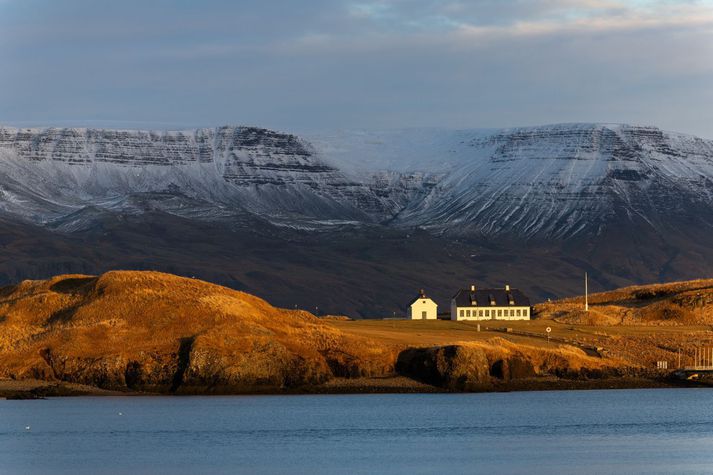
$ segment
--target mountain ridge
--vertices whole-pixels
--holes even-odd
[[[522,128],[467,131],[390,131],[304,138],[251,127],[225,127],[178,132],[138,132],[85,129],[0,129],[0,217],[8,224],[0,269],[0,282],[52,273],[99,273],[113,268],[152,269],[195,275],[257,294],[286,307],[296,304],[359,315],[388,315],[403,309],[403,300],[417,288],[428,287],[444,301],[452,290],[474,280],[492,285],[517,284],[539,299],[564,296],[578,291],[578,273],[589,271],[594,288],[603,289],[630,284],[703,277],[713,263],[713,252],[705,243],[713,227],[713,142],[644,126],[573,124]],[[57,268],[41,262],[39,249],[65,249]],[[361,172],[347,165],[363,160]],[[400,169],[388,170],[398,158]]]

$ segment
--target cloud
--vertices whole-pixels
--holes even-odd
[[[484,127],[571,121],[596,121],[648,123],[713,138],[713,86],[713,5],[712,1],[522,0],[437,1],[433,0],[352,1],[322,0],[294,2],[213,0],[204,2],[126,0],[121,2],[25,0],[0,0],[0,103],[4,105],[0,120],[49,123],[60,120],[93,120],[183,122],[190,126],[242,122],[280,128],[381,127],[423,126]]]

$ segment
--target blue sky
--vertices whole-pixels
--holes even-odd
[[[446,1],[421,0],[205,1],[0,0],[0,121],[7,125],[84,125],[171,128],[233,124],[249,124],[294,131],[351,128],[451,127],[455,128],[515,126],[562,122],[632,122],[713,138],[713,1],[522,0]]]

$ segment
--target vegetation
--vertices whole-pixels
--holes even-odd
[[[279,309],[252,295],[194,279],[155,272],[115,271],[98,276],[64,275],[47,280],[29,281],[0,289],[0,379],[9,385],[36,380],[41,389],[27,395],[83,393],[89,387],[114,390],[171,393],[213,393],[471,390],[523,389],[566,387],[600,387],[660,384],[667,374],[654,369],[658,361],[668,361],[671,367],[689,362],[695,346],[713,345],[710,323],[713,281],[698,281],[628,288],[590,296],[590,312],[584,313],[582,298],[537,305],[535,320],[516,322],[477,322],[320,319],[305,311]]]

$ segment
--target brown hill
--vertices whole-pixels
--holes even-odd
[[[580,297],[540,304],[535,307],[536,318],[545,318],[564,323],[572,323],[588,325],[680,325],[713,324],[713,279],[688,281],[627,287],[613,291],[593,294],[589,296],[589,312],[584,312],[584,297]]]
[[[97,277],[81,275],[63,275],[44,281],[27,281],[0,290],[0,378],[27,379],[53,379],[108,388],[125,388],[188,392],[209,390],[236,392],[268,390],[320,383],[334,376],[354,376],[385,373],[393,367],[394,350],[355,336],[348,336],[307,312],[278,309],[253,296],[201,281],[155,272],[112,271]]]
[[[465,390],[552,388],[554,384],[610,385],[606,380],[638,375],[656,361],[670,357],[680,345],[675,335],[650,335],[645,342],[640,336],[601,334],[579,325],[538,321],[506,323],[484,322],[482,330],[477,323],[442,321],[354,321],[337,318],[320,319],[305,311],[279,309],[254,296],[202,281],[155,272],[113,271],[99,276],[65,275],[42,281],[28,281],[0,289],[0,384],[28,383],[32,379],[44,384],[78,384],[108,389],[182,393],[227,393],[301,391],[333,392]],[[705,286],[687,283],[668,286],[651,295],[630,289],[592,296],[593,306],[599,312],[616,302],[621,307],[644,300],[664,304],[670,300],[695,306]],[[539,314],[564,319],[576,317],[577,300],[570,300],[538,307]],[[41,386],[39,395],[68,391],[85,391],[87,387],[50,389]],[[544,335],[546,325],[554,327],[552,343]]]

